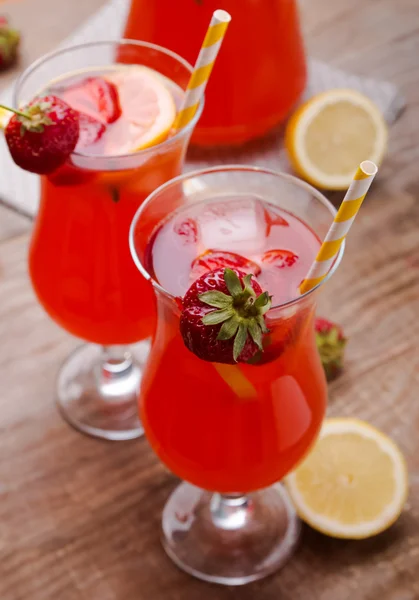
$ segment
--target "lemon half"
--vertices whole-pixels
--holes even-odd
[[[177,111],[174,99],[166,79],[161,75],[147,67],[136,65],[116,70],[112,75],[107,75],[107,79],[116,85],[123,116],[116,125],[121,127],[121,131],[116,131],[116,137],[108,136],[109,140],[107,149],[107,153],[124,154],[142,150],[157,145],[166,139],[175,120]]]
[[[334,537],[353,539],[366,538],[381,532],[393,524],[400,514],[406,500],[408,488],[408,478],[405,460],[401,452],[393,441],[377,429],[358,419],[343,418],[326,420],[322,428],[321,434],[312,451],[299,467],[287,477],[286,484],[300,517],[311,526],[321,532]]]
[[[315,96],[298,108],[289,121],[286,129],[285,143],[291,163],[298,174],[315,186],[325,189],[341,190],[348,187],[359,164],[365,160],[370,160],[378,164],[382,162],[387,146],[388,133],[387,126],[379,108],[365,95],[350,89],[333,89]]]

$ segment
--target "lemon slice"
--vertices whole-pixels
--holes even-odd
[[[389,527],[400,515],[407,496],[408,479],[405,461],[401,452],[392,440],[378,430],[366,423],[357,419],[344,418],[326,420],[314,449],[297,469],[287,477],[286,484],[298,512],[302,519],[315,529],[333,537],[353,539],[366,538],[379,533]]]
[[[0,108],[0,129],[5,129],[9,120],[12,115],[12,113],[2,108]]]
[[[167,138],[176,116],[176,105],[166,79],[154,71],[146,67],[136,65],[129,67],[122,68],[105,77],[115,84],[118,90],[119,100],[123,116],[112,127],[112,132],[107,133],[109,141],[105,150],[111,154],[125,154],[145,149],[160,143]]]
[[[285,143],[292,165],[299,175],[319,188],[340,190],[348,187],[358,166],[363,161],[368,159],[380,165],[386,150],[388,134],[387,126],[379,109],[370,99],[357,91],[346,89],[334,89],[315,96],[300,107],[293,115],[288,123],[285,136]]]

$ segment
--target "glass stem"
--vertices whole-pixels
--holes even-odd
[[[102,349],[102,357],[96,369],[96,377],[97,383],[101,396],[107,404],[116,406],[127,403],[129,397],[132,403],[132,390],[139,386],[140,372],[133,362],[132,354],[127,346],[114,346],[104,346]]]
[[[116,378],[128,373],[126,372],[132,368],[132,356],[128,346],[111,345],[113,346],[103,346],[103,354],[102,352],[103,359],[101,367],[102,371],[102,375],[105,380]]]
[[[220,529],[231,530],[241,529],[248,522],[253,510],[253,502],[250,496],[239,494],[222,494],[216,493],[211,497],[210,508],[211,514],[214,525]]]

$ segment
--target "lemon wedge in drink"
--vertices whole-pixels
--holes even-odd
[[[105,77],[117,87],[122,116],[113,126],[121,129],[109,138],[116,148],[107,148],[108,154],[126,154],[148,148],[160,143],[167,138],[176,116],[176,105],[171,91],[168,86],[168,80],[150,68],[138,65],[119,69]]]
[[[289,121],[286,129],[285,143],[291,163],[298,174],[312,184],[323,189],[343,190],[349,186],[358,165],[364,160],[370,160],[380,165],[386,151],[388,134],[387,126],[379,109],[368,97],[356,91],[348,89],[333,89],[317,95],[298,108]]]
[[[393,441],[380,431],[363,421],[351,418],[327,419],[324,424],[319,438],[310,454],[286,479],[287,488],[301,518],[316,530],[334,537],[352,539],[366,538],[381,532],[393,524],[400,514],[407,497],[408,483],[406,464],[402,453]]]

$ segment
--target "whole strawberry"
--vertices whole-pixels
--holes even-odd
[[[328,381],[335,379],[341,372],[343,368],[344,351],[347,340],[340,326],[326,319],[318,317],[315,321],[316,341],[317,346],[325,373]]]
[[[180,323],[180,330],[186,347],[202,360],[228,364],[249,361],[259,350],[263,350],[262,339],[267,330],[264,315],[270,308],[271,299],[267,292],[263,292],[260,286],[253,276],[237,269],[218,268],[203,275],[191,285],[183,300],[183,307]]]
[[[9,27],[8,21],[5,16],[0,16],[0,71],[4,70],[13,65],[17,58],[18,51],[20,40],[20,35],[18,31]]]
[[[52,95],[40,98],[36,98],[18,111],[13,110],[14,114],[7,124],[5,131],[5,137],[12,157],[15,163],[23,169],[38,174],[49,174],[65,163],[68,158],[75,148],[79,135],[79,113],[62,100]]]

